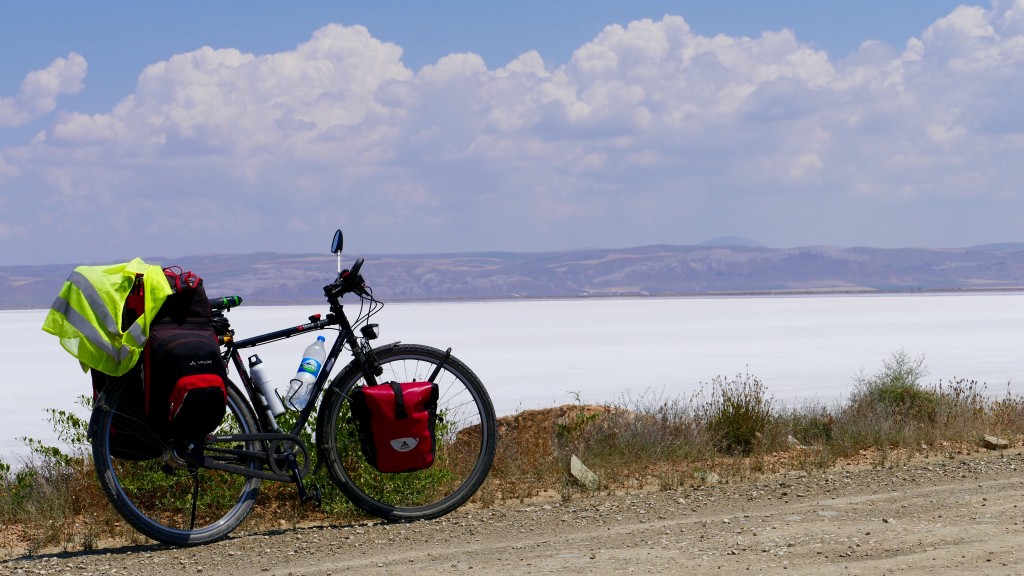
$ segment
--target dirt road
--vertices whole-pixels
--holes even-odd
[[[920,457],[881,470],[866,464],[840,466],[827,470],[782,473],[750,481],[685,487],[679,490],[575,497],[567,503],[553,498],[483,509],[467,507],[440,520],[407,524],[371,524],[327,526],[256,533],[239,530],[229,540],[200,548],[176,549],[154,546],[110,548],[88,553],[43,555],[0,560],[0,574],[293,575],[392,574],[734,574],[861,574],[1024,575],[1024,452],[1015,451]]]

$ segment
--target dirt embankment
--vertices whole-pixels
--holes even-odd
[[[107,548],[85,553],[13,557],[10,550],[0,564],[0,574],[136,574],[181,576],[187,574],[250,575],[433,574],[533,574],[562,573],[611,574],[865,574],[1016,575],[1024,572],[1024,452],[1017,450],[921,458],[880,469],[861,463],[808,472],[789,472],[745,482],[683,487],[679,490],[589,495],[563,502],[556,496],[486,508],[466,507],[440,520],[407,524],[332,525],[247,534],[245,524],[227,540],[200,548],[178,549],[147,545]]]

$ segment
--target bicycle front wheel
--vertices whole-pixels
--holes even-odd
[[[381,473],[367,462],[361,449],[355,422],[351,414],[349,399],[353,391],[367,383],[358,367],[350,364],[329,388],[322,403],[318,420],[318,446],[333,481],[351,502],[371,515],[387,520],[409,520],[435,518],[451,512],[466,502],[482,485],[493,462],[497,436],[494,410],[488,394],[477,376],[462,362],[435,348],[418,345],[397,344],[374,350],[384,372],[377,378],[378,382],[407,382],[426,381],[443,362],[442,368],[433,381],[439,387],[434,461],[431,467],[415,472]]]
[[[260,480],[222,471],[198,467],[175,456],[173,448],[154,431],[146,420],[136,398],[128,386],[109,386],[99,396],[91,418],[93,458],[101,489],[119,514],[135,529],[152,539],[170,545],[200,545],[223,538],[242,522],[250,512],[258,492]],[[252,410],[234,386],[227,386],[227,415],[214,434],[257,433],[259,428]],[[249,441],[243,446],[247,450],[260,450],[259,442]],[[255,468],[255,463],[233,462]]]

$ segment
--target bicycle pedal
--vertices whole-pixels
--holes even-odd
[[[320,486],[316,483],[310,483],[306,488],[306,494],[301,498],[302,504],[312,504],[315,508],[320,508],[322,504],[322,492]]]

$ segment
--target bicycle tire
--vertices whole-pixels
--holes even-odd
[[[320,408],[317,431],[318,451],[334,483],[354,505],[371,515],[390,521],[429,519],[448,514],[468,501],[484,482],[494,459],[497,437],[495,413],[489,396],[479,379],[466,365],[450,355],[434,381],[439,387],[437,436],[434,464],[425,470],[395,474],[380,473],[367,462],[360,447],[354,421],[350,414],[348,398],[354,387],[366,385],[361,371],[350,363],[328,388]],[[375,353],[384,371],[377,381],[424,382],[446,355],[441,350],[423,345],[396,344],[375,349]]]
[[[119,423],[128,414],[139,414],[138,408],[129,407],[130,397],[124,386],[111,386],[103,391],[97,401],[90,420],[94,465],[102,491],[121,517],[142,534],[161,543],[178,546],[201,545],[221,539],[237,527],[250,513],[258,492],[260,480],[222,471],[189,465],[174,457],[171,446],[142,419],[135,417],[134,433],[149,435],[145,442],[161,446],[162,457],[142,459],[129,458],[115,449],[120,457],[111,455],[111,425],[119,415]],[[257,421],[250,407],[232,383],[227,386],[227,414],[216,434],[233,432],[242,433],[259,433]],[[247,450],[260,450],[260,443],[252,441],[245,444]],[[193,519],[193,500],[197,504]]]

